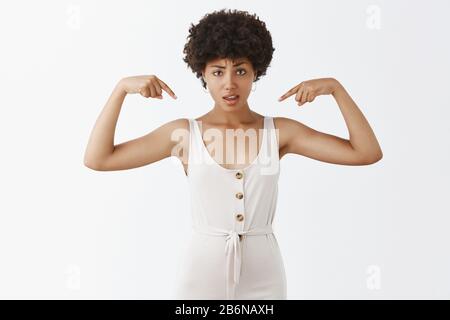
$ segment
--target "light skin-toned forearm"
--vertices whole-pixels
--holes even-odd
[[[115,131],[119,115],[125,98],[127,94],[120,82],[115,87],[97,119],[91,133],[85,153],[84,162],[87,164],[94,166],[102,161],[114,152],[114,139]]]
[[[365,157],[372,159],[377,159],[382,157],[382,153],[381,148],[371,127],[361,111],[342,85],[336,80],[332,94],[340,109],[349,132],[349,137],[350,143],[353,149]]]

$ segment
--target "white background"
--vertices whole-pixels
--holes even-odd
[[[348,132],[338,106],[331,96],[323,96],[299,108],[291,97],[280,104],[277,100],[279,96],[301,81],[321,77],[334,77],[342,83],[369,121],[381,145],[384,156],[380,162],[369,166],[345,166],[330,164],[292,154],[285,156],[281,162],[278,205],[274,226],[286,269],[289,299],[450,299],[449,216],[449,97],[450,48],[448,38],[450,5],[448,1],[197,1],[3,1],[0,7],[1,56],[0,63],[0,129],[1,139],[0,176],[0,297],[34,299],[170,299],[174,291],[177,266],[190,232],[189,189],[181,164],[175,157],[133,170],[98,172],[84,167],[83,156],[92,127],[116,83],[124,76],[155,74],[171,86],[179,98],[174,100],[164,93],[164,100],[146,99],[138,95],[127,96],[116,129],[115,144],[146,134],[172,119],[197,117],[211,110],[213,101],[181,58],[190,23],[197,23],[206,13],[224,8],[245,10],[257,14],[271,32],[275,49],[272,64],[248,100],[252,109],[264,115],[290,117],[321,131],[348,138]]]

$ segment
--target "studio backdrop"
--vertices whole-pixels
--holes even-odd
[[[99,114],[118,81],[126,76],[156,74],[176,92],[178,99],[147,99],[139,95],[128,95],[125,99],[115,133],[116,144],[144,135],[170,120],[181,118],[196,118],[211,109],[214,102],[182,59],[189,28],[207,13],[224,8],[244,10],[258,15],[270,30],[275,51],[266,75],[260,79],[248,102],[252,109],[261,114],[295,119],[317,130],[348,139],[348,131],[339,109],[332,97],[323,96],[299,108],[292,98],[280,103],[277,97],[306,79],[333,77],[343,84],[370,123],[383,150],[383,160],[368,166],[335,165],[292,154],[286,155],[280,162],[279,194],[274,227],[286,270],[288,299],[450,299],[449,213],[450,113],[450,43],[448,39],[450,3],[446,1],[355,1],[166,1],[19,1],[2,2],[0,13],[1,54],[0,65],[0,134],[1,138],[0,181],[0,299],[172,299],[175,290],[178,267],[191,233],[191,217],[188,184],[180,159],[172,157],[132,170],[98,171],[85,167],[83,159],[90,133]]]

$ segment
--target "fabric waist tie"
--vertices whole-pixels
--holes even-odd
[[[252,236],[264,235],[273,233],[273,229],[271,225],[268,225],[264,227],[258,227],[247,230],[240,231],[234,230],[227,230],[210,226],[194,226],[193,229],[199,233],[212,236],[225,236],[226,238],[225,251],[227,264],[226,268],[227,290],[227,299],[234,299],[235,293],[235,287],[239,282],[241,270],[241,249],[239,235]],[[234,274],[231,282],[230,272]]]

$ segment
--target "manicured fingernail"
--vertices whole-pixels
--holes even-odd
[[[174,95],[174,98],[177,99],[177,97],[178,96]]]

